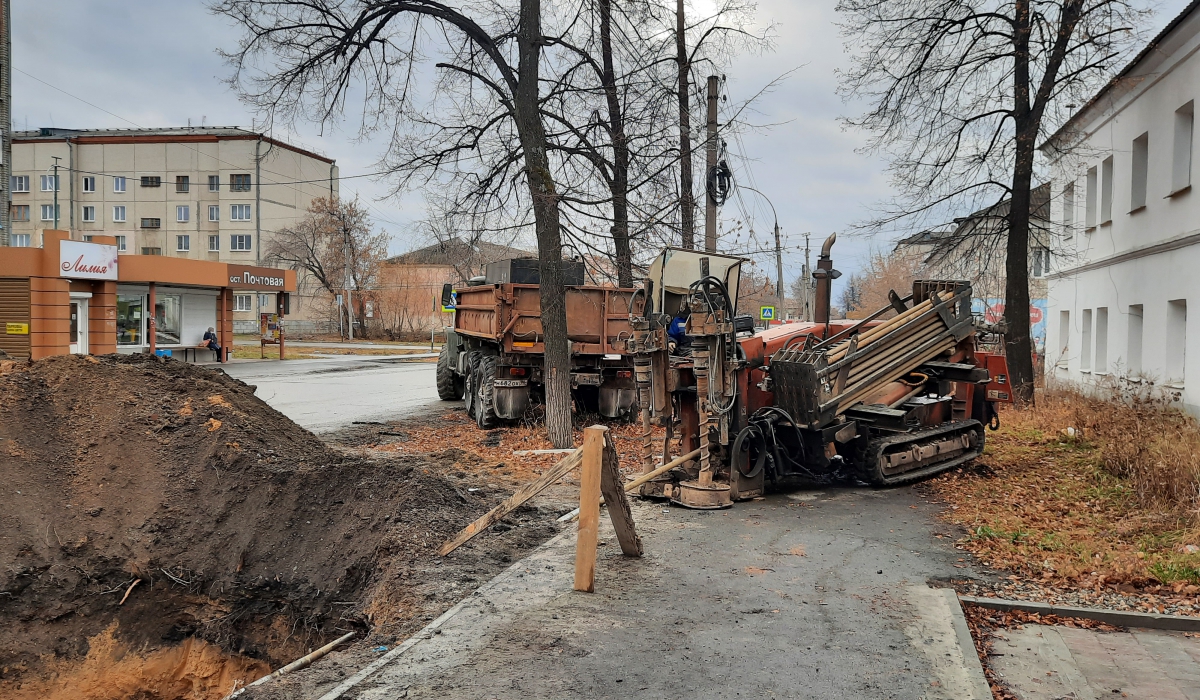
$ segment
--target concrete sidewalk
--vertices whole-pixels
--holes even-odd
[[[991,698],[963,623],[955,630],[953,592],[927,588],[927,578],[967,574],[949,540],[937,540],[933,510],[909,490],[840,489],[773,496],[717,512],[696,512],[637,501],[634,513],[648,555],[640,560],[622,557],[605,518],[594,595],[571,591],[575,536],[572,528],[503,574],[372,666],[322,689],[323,700],[417,698],[796,698],[917,698],[965,700]],[[486,533],[469,546],[486,547]]]

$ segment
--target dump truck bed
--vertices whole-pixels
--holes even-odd
[[[506,283],[462,288],[458,289],[454,327],[456,332],[463,335],[498,342],[506,353],[544,354],[545,340],[541,319],[540,287],[536,285]],[[572,355],[628,354],[624,343],[632,333],[630,304],[634,303],[633,314],[641,314],[644,296],[635,298],[636,289],[593,286],[572,286],[567,288],[565,297],[568,333]]]

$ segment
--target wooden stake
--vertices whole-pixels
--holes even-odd
[[[577,540],[574,585],[575,591],[594,592],[594,582],[595,566],[597,556],[600,488],[607,428],[600,426],[592,426],[585,429],[582,451],[582,464],[580,498],[580,511]]]
[[[439,556],[445,556],[552,484],[557,481],[581,463],[582,450],[576,450],[557,463],[537,480],[521,487],[502,503],[459,532],[455,537],[443,544],[439,550]]]
[[[623,555],[639,557],[643,555],[643,546],[640,538],[637,534],[629,503],[622,487],[619,465],[619,457],[610,435],[606,434],[601,479],[601,488]]]

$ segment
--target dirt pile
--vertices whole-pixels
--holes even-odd
[[[367,626],[376,592],[386,589],[398,563],[424,556],[489,503],[441,478],[425,456],[408,456],[381,461],[333,449],[253,396],[254,388],[217,371],[144,355],[92,357],[62,356],[0,369],[0,559],[0,697],[49,697],[53,681],[79,677],[69,697],[121,697],[86,679],[96,665],[115,667],[132,653],[143,669],[151,661],[170,671],[159,690],[142,683],[136,698],[221,697],[236,673],[249,680],[346,631]],[[215,669],[206,644],[242,657]],[[169,689],[177,681],[192,688],[186,696]],[[403,599],[392,590],[383,599]]]

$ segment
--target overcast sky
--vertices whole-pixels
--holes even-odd
[[[38,0],[13,1],[13,121],[17,129],[51,126],[74,128],[116,128],[182,126],[186,123],[250,127],[254,118],[221,81],[229,73],[215,49],[232,47],[238,34],[224,19],[209,14],[200,0]],[[761,190],[774,203],[784,235],[786,280],[799,274],[805,232],[811,232],[814,249],[830,232],[841,231],[866,216],[867,208],[890,194],[880,161],[857,152],[865,137],[843,130],[836,118],[857,110],[836,96],[836,70],[846,62],[832,1],[759,0],[759,22],[776,24],[776,51],[767,55],[742,57],[728,72],[727,92],[731,102],[741,101],[790,68],[799,69],[778,89],[760,99],[752,121],[778,125],[731,142],[735,180]],[[370,204],[378,225],[393,235],[393,253],[422,245],[410,234],[411,224],[426,214],[420,193],[388,198],[386,184],[358,178],[342,182],[342,196],[359,195]],[[321,136],[314,127],[281,137],[335,158],[344,177],[372,171],[384,144],[354,141],[355,123]],[[750,210],[757,242],[773,246],[769,208],[754,194],[742,190],[743,203],[732,197],[721,215],[726,227]],[[890,249],[890,236],[876,241],[843,237],[834,249],[837,267],[847,273],[855,270],[873,247]],[[1160,27],[1186,4],[1185,0],[1168,0],[1154,23]],[[773,255],[751,256],[774,279]],[[744,234],[740,241],[724,240],[727,246],[748,249]]]

